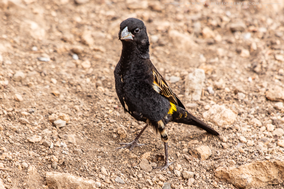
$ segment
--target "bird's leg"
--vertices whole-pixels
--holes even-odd
[[[136,137],[131,143],[120,143],[120,145],[125,145],[116,149],[126,148],[130,150],[131,151],[134,147],[139,146],[141,146],[145,144],[140,144],[136,143],[138,142],[138,140],[144,131],[148,126],[148,124],[146,124],[146,125],[140,132]]]
[[[175,162],[173,162],[169,163],[168,158],[168,143],[166,142],[164,142],[165,154],[165,165],[163,167],[162,166],[160,170],[162,170],[166,169],[173,163]]]

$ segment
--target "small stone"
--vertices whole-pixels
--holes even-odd
[[[53,122],[58,119],[58,116],[56,114],[52,114],[51,116],[50,114],[48,118],[50,122]]]
[[[126,184],[125,183],[120,177],[116,177],[115,181],[118,183],[122,184]]]
[[[66,138],[69,143],[76,144],[76,135],[74,134],[69,134],[65,136],[67,137]]]
[[[142,159],[139,165],[140,165],[140,168],[145,171],[150,172],[152,171],[152,167],[149,163],[147,159]]]
[[[189,101],[190,100],[199,101],[201,98],[202,89],[204,84],[205,78],[205,74],[204,70],[200,69],[195,69],[193,73],[188,74],[188,75],[185,80],[185,95],[190,97]]]
[[[186,179],[193,178],[194,176],[194,172],[187,171],[183,171],[183,178]]]
[[[149,159],[151,154],[150,150],[149,152],[144,152],[146,153],[142,154],[140,158],[143,159]]]
[[[59,96],[60,94],[61,93],[57,90],[53,90],[51,93],[55,96]]]
[[[238,92],[237,95],[238,99],[241,100],[245,99],[245,97],[246,97],[244,93]]]
[[[17,71],[14,75],[13,77],[15,81],[21,81],[25,78],[25,74],[23,72],[19,71]]]
[[[267,131],[272,132],[274,129],[275,128],[274,125],[270,124],[267,124],[266,127]]]
[[[169,82],[171,83],[175,83],[179,81],[180,79],[180,77],[172,76],[169,78]]]
[[[53,78],[51,78],[51,82],[54,84],[58,83],[57,82],[57,80]]]
[[[162,188],[163,189],[171,189],[171,183],[169,183],[165,182]]]
[[[284,56],[280,54],[276,54],[275,57],[275,59],[281,62],[284,62]]]
[[[117,132],[119,135],[121,140],[122,139],[123,139],[127,137],[127,133],[123,127],[124,126],[120,126],[121,127],[118,127]]]
[[[201,159],[201,160],[205,160],[209,158],[212,154],[211,149],[207,146],[201,145],[203,146],[199,146],[197,147],[193,150],[192,151],[192,155]]]
[[[218,81],[214,82],[214,88],[219,89],[219,90],[225,88],[225,84],[223,80],[221,79]]]
[[[108,175],[107,171],[104,166],[103,168],[102,166],[101,170],[102,174],[107,175]]]
[[[74,60],[79,60],[79,56],[77,54],[73,54],[72,57]]]
[[[174,170],[175,175],[178,177],[182,176],[181,175],[181,172],[178,170]]]
[[[277,136],[280,137],[284,135],[284,132],[282,128],[278,128],[273,131],[273,136]]]
[[[83,32],[81,36],[81,39],[82,43],[88,46],[93,46],[94,44],[94,40],[92,36],[92,32],[87,30]]]
[[[202,32],[203,38],[207,39],[210,38],[214,38],[215,36],[214,32],[208,27],[204,27],[206,28],[203,28]]]
[[[30,166],[25,162],[23,162],[22,165],[23,168],[26,169]]]
[[[81,5],[81,4],[85,4],[89,2],[89,0],[75,0],[75,3]]]
[[[159,36],[157,35],[151,35],[151,42],[153,43],[157,43],[159,39]]]
[[[188,181],[187,185],[189,186],[193,185],[193,184],[195,180],[194,178],[189,178]]]
[[[28,137],[27,140],[32,143],[40,142],[42,139],[42,137],[37,135],[33,135],[32,137]]]
[[[32,51],[38,51],[38,48],[35,46],[33,46],[32,49]]]
[[[187,108],[193,109],[198,107],[198,104],[196,103],[189,103],[185,105]]]
[[[84,48],[81,46],[74,46],[71,50],[73,53],[78,54],[82,54],[84,52]]]
[[[231,26],[229,26],[231,31],[233,32],[240,31],[241,32],[245,30],[246,28],[246,24],[244,22],[240,21],[238,22],[236,22],[229,25]]]
[[[284,148],[284,140],[278,140],[277,145]]]
[[[89,69],[91,66],[91,64],[89,60],[86,60],[81,63],[81,64],[84,69]]]
[[[284,107],[283,102],[278,102],[276,103],[272,106],[276,109],[282,111],[280,110],[284,110]]]
[[[255,126],[261,127],[262,125],[261,121],[257,120],[259,119],[254,118],[250,121],[250,125],[251,123],[254,127]]]
[[[50,58],[48,57],[38,57],[37,59],[40,61],[45,62],[49,62],[50,60]]]
[[[53,169],[57,169],[58,163],[55,161],[53,161],[51,165],[51,166]]]
[[[101,183],[99,182],[95,182],[95,186],[99,188],[101,187]]]
[[[23,97],[19,94],[15,94],[15,97],[14,97],[16,101],[20,102],[23,101]]]
[[[284,89],[282,87],[276,86],[274,87],[273,87],[267,90],[265,96],[266,94],[266,98],[272,101],[284,101]]]
[[[237,117],[237,114],[236,114],[231,110],[227,108],[223,105],[219,105],[215,104],[207,111],[203,113],[203,117],[208,120],[212,120],[213,122],[219,126],[227,128],[227,127],[231,127],[229,126],[234,123]]]
[[[60,113],[58,117],[60,119],[66,121],[66,123],[69,123],[70,119],[69,115],[62,113]]]
[[[208,90],[209,94],[214,94],[215,93],[213,87],[209,87],[211,86],[207,87],[207,92]]]
[[[127,8],[130,9],[134,10],[141,9],[147,9],[148,7],[148,1],[144,0],[139,1],[131,0],[126,0]]]
[[[66,125],[66,121],[59,119],[57,120],[56,120],[53,122],[56,127],[60,128],[65,126]]]
[[[246,49],[242,49],[241,52],[240,56],[246,58],[250,56],[250,52]]]
[[[29,121],[25,118],[19,118],[19,122],[23,124],[29,124]]]
[[[247,139],[243,136],[240,136],[239,140],[244,143],[247,143]]]

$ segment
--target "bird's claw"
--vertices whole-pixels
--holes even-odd
[[[119,149],[126,148],[129,149],[131,151],[134,147],[138,146],[142,146],[146,144],[138,144],[137,141],[134,140],[133,142],[129,143],[120,143],[120,145],[125,145],[117,148],[115,149]]]
[[[166,170],[169,166],[175,162],[175,161],[171,162],[172,163],[167,162],[164,166],[160,167],[158,167],[156,168],[161,170],[160,171]]]

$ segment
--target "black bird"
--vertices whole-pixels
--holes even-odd
[[[119,148],[127,148],[131,150],[136,146],[141,146],[137,143],[139,138],[148,125],[152,126],[160,133],[162,141],[164,142],[165,154],[165,164],[161,169],[166,169],[171,164],[168,160],[168,148],[167,143],[168,139],[168,135],[165,129],[166,124],[171,121],[179,123],[183,123],[199,127],[214,135],[220,135],[214,129],[195,117],[186,110],[184,106],[171,89],[164,79],[151,62],[149,54],[149,41],[145,25],[141,20],[134,18],[128,18],[120,24],[119,38],[122,43],[122,51],[120,59],[114,71],[116,92],[121,103],[125,111],[132,115],[136,120],[146,122],[146,126],[141,131],[135,139],[130,143],[122,143],[123,147]]]

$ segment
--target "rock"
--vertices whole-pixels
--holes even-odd
[[[79,60],[79,56],[77,54],[73,54],[72,57],[74,60]]]
[[[219,178],[220,179],[225,180],[234,185],[235,187],[240,188],[258,188],[267,186],[269,184],[276,184],[282,183],[284,178],[283,174],[284,170],[284,161],[265,160],[267,161],[257,161],[250,163],[237,167],[232,167],[228,168],[220,167],[215,170],[215,176]]]
[[[141,169],[145,171],[150,172],[152,171],[152,167],[149,163],[148,160],[143,158],[140,163],[141,164],[139,164]]]
[[[1,178],[0,179],[0,189],[5,189],[5,186]],[[1,7],[1,1],[0,3],[0,9]]]
[[[127,133],[123,127],[124,126],[121,126],[117,128],[117,132],[119,135],[121,140],[122,139],[123,139],[127,137]]]
[[[213,94],[212,95],[215,93],[213,87],[209,87],[211,86],[207,87],[207,92],[208,90],[209,94]]]
[[[32,143],[36,143],[41,141],[42,139],[42,137],[37,135],[33,135],[32,137],[28,137],[27,140]]]
[[[53,90],[51,93],[55,96],[59,96],[60,94],[61,93],[57,90]]]
[[[59,119],[57,121],[56,119],[53,123],[56,127],[60,128],[65,126],[66,125],[66,121]]]
[[[165,182],[162,188],[163,189],[171,189],[171,184],[166,182]]]
[[[282,87],[276,86],[271,88],[270,88],[267,90],[265,96],[266,94],[266,98],[272,101],[284,101],[284,89]]]
[[[125,183],[120,177],[116,177],[115,181],[118,183],[122,184],[126,184]]]
[[[50,58],[48,57],[38,57],[37,59],[40,61],[45,62],[49,62],[50,60]]]
[[[257,120],[259,119],[254,118],[250,121],[250,125],[251,123],[254,127],[255,126],[261,127],[262,125],[261,121]]]
[[[194,183],[195,179],[193,178],[189,178],[188,181],[187,185],[190,186]]]
[[[168,35],[172,42],[176,48],[187,52],[191,50],[191,49],[198,48],[198,45],[194,42],[193,37],[186,33],[182,33],[176,30],[169,30]]]
[[[71,48],[71,51],[76,54],[81,55],[79,54],[83,54],[84,50],[85,49],[81,46],[75,46]]]
[[[246,28],[246,24],[244,22],[240,21],[239,22],[231,23],[229,26],[230,30],[233,32],[240,31],[241,32],[245,30]]]
[[[214,88],[219,89],[219,90],[225,88],[225,81],[224,83],[223,79],[219,79],[221,80],[214,82]]]
[[[190,99],[188,100],[192,100],[199,101],[201,97],[202,90],[204,83],[205,79],[205,75],[204,70],[200,69],[195,69],[193,73],[191,73],[186,77],[185,82],[185,96],[189,97]]]
[[[149,1],[149,6],[152,10],[156,11],[161,12],[165,9],[165,7],[161,2],[157,1]]]
[[[238,92],[237,95],[238,99],[241,100],[245,99],[246,95],[244,93]]]
[[[66,135],[66,138],[69,143],[76,144],[76,134],[70,134]]]
[[[239,138],[240,142],[245,143],[247,143],[247,139],[243,136],[240,136]]]
[[[144,0],[139,1],[131,0],[126,0],[127,8],[130,9],[134,10],[139,9],[147,9],[148,7],[148,1]]]
[[[245,49],[242,49],[240,55],[242,57],[246,58],[250,56],[250,54],[249,50]]]
[[[19,122],[25,125],[25,124],[29,124],[29,121],[27,119],[23,118],[19,118]]]
[[[88,3],[90,1],[88,0],[75,0],[75,3],[79,5]]]
[[[142,154],[140,158],[143,159],[147,159],[147,161],[150,157],[151,153],[150,151],[148,152],[144,152],[146,153]]]
[[[274,125],[270,124],[267,124],[266,127],[267,131],[272,132],[274,129],[275,128]]]
[[[278,102],[276,103],[272,106],[276,109],[282,111],[280,110],[284,110],[284,107],[283,102]]]
[[[151,43],[157,43],[159,39],[159,36],[157,35],[151,35],[150,38],[151,39]]]
[[[22,27],[24,27],[26,31],[27,29],[28,31],[32,37],[38,40],[41,40],[45,38],[45,29],[43,28],[37,23],[33,21],[29,20],[25,20],[23,23]]]
[[[284,148],[284,140],[278,140],[277,145]]]
[[[178,177],[182,176],[181,175],[181,172],[178,170],[174,170],[175,175]]]
[[[280,137],[284,135],[284,130],[282,128],[278,128],[273,131],[273,136],[277,136]]]
[[[25,78],[25,74],[21,71],[18,71],[14,74],[13,79],[16,81],[21,81]]]
[[[205,160],[209,158],[212,154],[211,149],[207,146],[201,145],[203,146],[199,146],[192,150],[192,155],[201,159],[201,160]]]
[[[19,94],[15,94],[15,97],[14,97],[16,101],[20,102],[23,101],[23,97]]]
[[[223,105],[219,105],[215,104],[207,111],[203,113],[203,117],[208,120],[210,120],[212,121],[219,126],[227,128],[231,126],[230,125],[234,123],[237,117],[237,114],[236,114],[231,110],[227,108]]]
[[[29,167],[27,173],[28,177],[27,182],[28,183],[30,188],[42,188],[42,184],[38,181],[42,179],[42,178],[37,171],[36,167],[32,165],[30,166]]]
[[[276,54],[275,57],[275,59],[279,61],[284,62],[284,56],[280,54]]]
[[[81,39],[82,43],[88,46],[93,46],[95,41],[94,40],[92,36],[92,32],[87,30],[83,32],[81,36]]]
[[[78,177],[68,173],[51,172],[47,172],[46,175],[46,182],[48,187],[51,188],[82,188],[93,189],[97,188],[96,186],[96,182],[92,180],[87,179],[80,177]]]
[[[62,113],[60,113],[58,117],[60,119],[66,121],[66,123],[69,123],[70,119],[69,115]]]
[[[195,177],[194,176],[194,172],[187,171],[183,171],[183,175],[182,173],[184,179],[187,179]]]
[[[24,162],[23,161],[22,166],[23,168],[27,169],[29,167],[28,163]]]
[[[107,171],[104,166],[103,168],[102,166],[101,171],[101,173],[105,175],[108,175]]]
[[[203,28],[202,32],[203,38],[208,39],[208,38],[212,38],[212,40],[215,36],[214,32],[208,27],[204,27],[206,28]]]
[[[83,68],[84,69],[89,69],[91,66],[91,64],[89,60],[86,60],[82,62],[81,65]]]
[[[169,82],[171,83],[175,83],[179,81],[180,79],[180,77],[172,76],[169,78]]]

